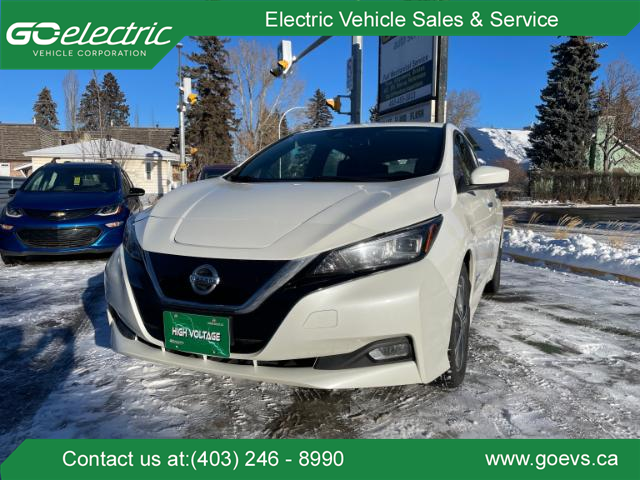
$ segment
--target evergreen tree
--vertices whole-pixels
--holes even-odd
[[[321,128],[330,126],[333,119],[333,115],[330,109],[326,103],[326,95],[319,89],[317,89],[307,103],[306,115],[308,119],[306,126],[308,128]]]
[[[103,111],[107,127],[114,127],[129,126],[129,106],[127,105],[125,95],[121,90],[116,78],[110,71],[104,75],[101,87]]]
[[[193,38],[200,50],[188,55],[188,59],[196,65],[183,67],[183,74],[192,78],[192,89],[198,94],[198,100],[195,105],[188,107],[186,117],[187,121],[186,130],[187,143],[195,145],[198,149],[195,159],[199,166],[204,164],[217,163],[233,163],[233,142],[232,133],[235,129],[237,124],[233,104],[230,97],[232,92],[233,84],[230,76],[231,72],[227,67],[228,53],[225,47],[227,40],[214,36],[198,36]]]
[[[599,66],[597,62],[598,51],[606,45],[590,41],[592,37],[572,36],[567,41],[551,47],[553,58],[552,68],[548,73],[548,83],[541,93],[542,104],[538,106],[538,122],[534,126],[530,135],[531,146],[527,152],[534,166],[538,168],[568,169],[583,168],[587,165],[587,153],[594,128],[595,114],[593,107],[593,86],[595,79],[593,74]]]
[[[35,124],[41,127],[49,129],[56,129],[59,123],[57,115],[57,104],[53,101],[50,90],[45,86],[40,92],[36,101],[33,107],[35,122]]]
[[[80,105],[78,113],[78,122],[81,130],[88,131],[100,131],[107,126],[104,121],[104,109],[101,89],[96,80],[92,78],[87,85],[80,99]]]

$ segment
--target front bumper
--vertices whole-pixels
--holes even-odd
[[[107,221],[70,223],[57,223],[32,221],[26,220],[9,222],[4,217],[0,222],[12,225],[13,230],[0,230],[0,250],[3,254],[11,256],[43,256],[66,255],[93,253],[106,253],[114,251],[122,242],[126,218],[119,218],[109,219],[108,222],[115,221],[122,221],[122,226],[111,228],[106,226]],[[89,244],[81,246],[67,247],[63,246],[57,247],[36,247],[23,242],[17,233],[21,230],[26,229],[45,230],[70,229],[95,228],[100,230],[99,236]]]
[[[430,382],[448,369],[447,351],[453,302],[449,287],[427,259],[407,266],[374,274],[312,292],[298,300],[282,321],[274,334],[261,350],[248,354],[232,353],[230,357],[244,364],[234,364],[203,356],[191,356],[166,350],[162,342],[148,332],[138,309],[127,274],[124,253],[121,247],[112,256],[105,270],[105,286],[108,305],[114,310],[108,314],[112,330],[112,347],[117,351],[136,358],[218,374],[254,380],[317,388],[353,388],[396,385]],[[374,342],[395,337],[409,337],[413,345],[414,360],[356,368],[322,370],[312,367],[282,367],[262,366],[262,362],[279,362],[287,360],[317,358],[351,353]],[[127,338],[116,325],[114,314],[134,333],[135,338]]]

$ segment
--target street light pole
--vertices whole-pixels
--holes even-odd
[[[278,139],[282,138],[281,137],[281,126],[287,114],[292,111],[298,109],[303,109],[307,107],[301,106],[295,106],[285,111],[281,116],[279,120],[278,127]]]
[[[184,98],[183,83],[181,63],[181,50],[183,46],[182,42],[176,45],[178,53],[178,67],[179,89],[178,105],[179,119],[179,132],[180,140],[179,138],[180,159],[181,181],[181,185],[185,185],[187,182],[186,168],[184,166],[186,162],[185,157],[185,128],[184,121],[185,111]]]

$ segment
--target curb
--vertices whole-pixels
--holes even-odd
[[[510,258],[519,263],[531,265],[541,265],[556,268],[578,274],[605,279],[605,277],[613,277],[622,282],[638,286],[640,286],[640,278],[628,275],[608,272],[566,264],[561,262],[553,261],[506,252],[503,252],[503,258]]]

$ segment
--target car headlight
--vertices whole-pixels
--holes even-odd
[[[126,252],[134,259],[138,261],[142,261],[142,249],[138,241],[136,233],[134,224],[136,215],[133,215],[128,218],[125,228],[123,238],[123,246]]]
[[[21,209],[13,207],[9,204],[5,206],[5,213],[7,217],[14,218],[19,218],[23,216],[23,213]]]
[[[123,207],[119,204],[114,204],[116,205],[112,205],[101,208],[96,212],[96,215],[101,216],[108,216],[115,215],[121,212],[122,208]]]
[[[386,234],[349,246],[334,250],[325,255],[322,260],[313,271],[313,276],[351,274],[356,274],[404,265],[419,260],[427,255],[435,239],[442,222],[442,216],[438,216],[427,221],[398,231]]]

